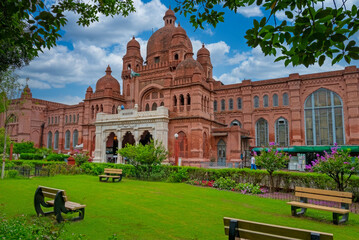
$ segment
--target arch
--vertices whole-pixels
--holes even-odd
[[[75,146],[78,145],[78,131],[76,128],[73,132],[73,147],[77,147]]]
[[[268,107],[269,105],[268,95],[264,95],[263,98],[263,107]]]
[[[96,115],[99,111],[99,107],[100,106],[96,105]],[[96,116],[95,115],[95,117],[96,117]]]
[[[91,110],[91,114],[92,120],[95,116],[95,109],[93,105],[92,105]]]
[[[222,99],[221,102],[221,111],[225,111],[225,99]]]
[[[254,108],[259,108],[259,97],[258,96],[254,96]]]
[[[179,157],[182,157],[187,158],[188,156],[188,142],[186,134],[182,131],[180,131],[179,133],[178,131],[178,135],[179,151]]]
[[[343,104],[342,100],[340,96],[334,92],[325,88],[320,88],[308,96],[305,101],[304,106],[304,116],[306,144],[309,145],[332,145],[335,143],[341,145],[345,144],[345,132],[344,121]]]
[[[275,123],[275,142],[280,146],[289,146],[289,130],[288,123],[287,119],[281,117],[277,119]]]
[[[237,99],[237,108],[238,110],[242,109],[242,101],[240,97],[238,98]]]
[[[128,64],[127,67],[128,70],[131,70],[131,64]]]
[[[229,100],[229,110],[233,110],[233,100],[231,97]]]
[[[177,104],[177,99],[176,95],[174,95],[173,100],[173,104],[176,108]]]
[[[261,118],[256,122],[256,146],[267,146],[269,141],[268,140],[268,123],[265,119]]]
[[[58,149],[59,137],[59,133],[60,132],[56,131],[54,137],[54,149],[57,150]]]
[[[101,103],[100,108],[100,112],[103,112],[103,105]]]
[[[76,120],[76,116],[77,115],[73,114],[73,121],[75,124]]]
[[[276,94],[274,94],[272,98],[274,99],[272,99],[273,101],[273,107],[277,107],[279,105],[278,102],[278,95]]]
[[[149,111],[150,109],[148,102],[145,107],[145,111]]]
[[[139,95],[139,99],[143,99],[146,94],[151,92],[152,91],[156,91],[161,92],[161,91],[163,88],[164,87],[160,85],[155,83],[150,83],[152,84],[147,85],[145,88],[140,91]]]
[[[154,111],[158,110],[157,109],[157,103],[153,103],[152,106],[151,110]]]
[[[54,117],[51,117],[51,124],[54,124]]]
[[[133,135],[130,131],[127,131],[123,138],[122,143],[122,147],[123,149],[126,145],[127,144],[134,145],[136,143],[135,139]]]
[[[174,60],[178,60],[179,58],[178,54],[176,53],[174,56]]]
[[[151,140],[153,140],[152,134],[147,130],[145,130],[142,135],[141,134],[140,141],[139,141],[142,145],[146,145],[146,144],[150,143]]]
[[[289,100],[288,93],[284,93],[282,97],[283,105],[284,106],[289,106]]]
[[[64,147],[66,150],[70,149],[70,132],[68,129],[65,133],[65,142]]]
[[[55,116],[55,124],[57,124],[57,116]]]
[[[112,110],[112,114],[115,114],[115,105],[113,105]]]
[[[69,118],[69,123],[73,122],[72,121],[72,115],[70,113]]]
[[[220,166],[222,166],[226,164],[226,144],[224,140],[222,139],[220,139],[217,144],[217,164]]]
[[[217,112],[217,102],[215,99],[213,103],[214,112]]]
[[[189,93],[187,93],[187,105],[191,105],[191,98]]]
[[[185,101],[184,98],[183,94],[181,94],[180,97],[179,101],[180,99],[180,105],[182,105],[183,106]]]
[[[68,116],[66,114],[65,118],[65,122],[67,125],[68,121]]]
[[[230,124],[230,126],[239,126],[241,129],[241,122],[235,119],[236,120],[233,120]]]
[[[162,102],[161,101],[160,106],[164,106],[164,102]]]
[[[118,140],[116,134],[113,132],[109,132],[111,133],[107,136],[106,143],[106,161],[111,163],[115,163],[117,159],[118,142]]]
[[[47,141],[47,148],[52,148],[52,132],[50,131],[48,132]]]

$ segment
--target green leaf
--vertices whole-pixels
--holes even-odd
[[[331,36],[331,39],[336,42],[343,42],[348,39],[347,38],[347,37],[341,34],[335,34]]]
[[[321,66],[322,66],[324,62],[326,57],[324,56],[326,55],[321,55],[318,62],[320,67]]]
[[[291,19],[293,18],[293,13],[290,11],[286,11],[285,13],[288,18]]]

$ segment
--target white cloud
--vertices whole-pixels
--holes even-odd
[[[343,66],[336,64],[333,67],[329,61],[325,62],[323,66],[316,64],[307,68],[303,66],[294,67],[290,66],[285,67],[282,61],[278,62],[274,62],[276,57],[270,56],[264,56],[260,48],[257,47],[249,52],[245,52],[238,55],[237,54],[238,66],[233,69],[228,73],[222,74],[218,79],[225,84],[238,83],[244,79],[259,80],[263,80],[275,78],[286,77],[293,73],[306,74],[320,72],[331,71],[343,69]]]
[[[228,54],[230,50],[230,46],[228,45],[223,41],[218,41],[220,42],[212,43],[208,43],[210,44],[205,43],[205,47],[210,51],[210,53],[212,64],[213,66],[217,66],[222,64],[226,64],[225,61],[227,58],[226,54]],[[193,50],[196,56],[198,50],[202,47],[202,45],[201,41],[197,40],[191,39],[193,47]]]
[[[56,98],[50,98],[48,99],[49,101],[61,103],[69,105],[74,105],[79,103],[83,101],[83,98],[78,96],[74,96],[66,95],[67,96],[63,96]]]
[[[238,10],[239,13],[248,18],[251,17],[259,17],[263,16],[263,12],[261,10],[259,6],[253,5],[252,6],[242,7],[241,6]]]

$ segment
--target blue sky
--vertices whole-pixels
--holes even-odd
[[[134,36],[140,42],[142,56],[145,60],[147,41],[152,33],[163,26],[163,16],[170,4],[173,9],[176,5],[175,0],[162,1],[158,0],[146,1],[134,0],[137,11],[126,18],[118,16],[113,18],[100,16],[100,22],[91,24],[88,28],[77,26],[76,21],[77,17],[71,13],[67,14],[69,21],[64,30],[63,36],[54,49],[47,50],[27,66],[17,71],[23,84],[28,76],[30,79],[29,84],[34,98],[71,104],[76,104],[84,99],[87,87],[91,86],[95,91],[95,85],[98,79],[105,75],[105,70],[108,64],[112,67],[112,74],[121,84],[122,58],[125,54],[127,42]],[[219,23],[215,29],[208,26],[203,30],[199,29],[195,30],[189,23],[189,19],[176,13],[177,20],[186,31],[192,42],[195,55],[203,42],[210,51],[213,68],[213,75],[216,80],[220,80],[225,84],[238,83],[245,79],[262,80],[287,76],[292,73],[306,74],[311,73],[338,70],[348,66],[344,61],[332,66],[328,60],[321,68],[317,65],[306,68],[302,66],[296,67],[285,67],[283,62],[274,63],[275,57],[269,56],[265,57],[260,50],[247,47],[244,37],[246,30],[252,26],[253,19],[260,19],[266,14],[264,10],[255,6],[242,9],[237,13],[226,11],[224,23]],[[358,4],[359,0],[348,0],[347,5]],[[359,65],[357,60],[349,65]],[[278,19],[284,19],[284,15],[278,15]],[[327,3],[333,4],[331,0]],[[354,40],[358,40],[357,35]]]

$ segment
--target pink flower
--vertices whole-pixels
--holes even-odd
[[[353,167],[352,166],[351,171],[354,171],[356,169]]]
[[[344,164],[350,164],[348,162],[344,162]]]

